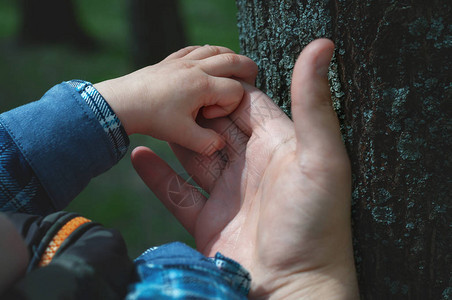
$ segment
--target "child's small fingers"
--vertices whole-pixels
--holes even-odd
[[[243,91],[243,95],[238,107],[231,113],[230,119],[235,120],[239,120],[241,121],[236,123],[240,130],[250,136],[256,131],[267,126],[266,123],[277,119],[278,127],[283,128],[289,133],[293,128],[293,123],[286,115],[266,94],[255,87],[245,83],[242,83]]]
[[[166,57],[163,61],[167,61],[169,60],[181,58],[187,55],[197,49],[201,47],[202,46],[190,46],[183,48],[173,53]]]
[[[186,55],[185,54],[184,58],[194,60],[200,60],[221,54],[230,53],[234,53],[234,51],[233,51],[228,48],[219,46],[215,46],[205,45],[205,46],[195,49]]]
[[[207,119],[211,119],[225,116],[229,114],[232,109],[228,107],[224,107],[217,105],[210,105],[212,106],[207,106],[203,108],[202,112],[203,116]]]
[[[254,85],[256,77],[258,72],[258,68],[255,62],[249,58],[245,56],[231,53],[225,53],[214,57],[210,57],[205,59],[201,62],[201,68],[208,74],[212,76],[221,77],[232,77],[237,78],[246,82],[249,84]]]
[[[183,132],[181,131],[180,135],[172,139],[176,143],[184,147],[201,154],[208,156],[212,154],[216,151],[221,150],[225,146],[225,142],[223,138],[217,133],[214,130],[201,127],[192,120],[191,123],[182,127],[184,128]]]
[[[243,97],[244,91],[242,84],[237,80],[229,78],[216,77],[212,77],[211,82],[209,86],[209,90],[206,94],[205,100],[203,104],[207,109],[208,118],[218,117],[227,115],[234,111],[239,104]],[[215,116],[211,116],[210,113],[214,113]]]
[[[231,119],[227,118],[206,119],[199,115],[196,121],[202,127],[211,129],[220,134],[222,138],[226,143],[225,147],[221,150],[209,156],[199,155],[177,144],[170,143],[171,148],[186,171],[194,178],[196,183],[205,191],[210,194],[215,188],[216,183],[222,172],[228,162],[236,161],[244,158],[245,149],[248,142],[249,138]],[[239,124],[242,121],[238,120]]]

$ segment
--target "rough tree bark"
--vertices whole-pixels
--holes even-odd
[[[343,136],[352,162],[353,176],[352,210],[355,256],[362,299],[452,299],[451,268],[452,264],[450,203],[451,195],[450,160],[451,139],[450,135],[451,83],[450,57],[452,44],[451,5],[445,1],[312,0],[285,0],[281,1],[237,0],[239,33],[242,52],[256,61],[261,69],[256,83],[290,115],[289,85],[294,62],[302,48],[315,38],[328,37],[336,43],[336,49],[329,74],[334,106],[340,118]]]

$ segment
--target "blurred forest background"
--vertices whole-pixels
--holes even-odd
[[[163,44],[168,45],[168,40],[159,45],[153,40],[173,38],[178,41],[168,47],[179,44],[186,45],[223,45],[239,53],[235,0],[178,0],[178,7],[169,7],[177,2],[165,0],[74,0],[72,12],[67,16],[63,14],[56,15],[55,11],[44,8],[43,1],[29,0],[2,0],[0,4],[0,113],[38,99],[55,84],[72,79],[83,79],[94,83],[128,73],[145,64],[152,64],[156,54],[148,55],[153,49],[171,53]],[[130,161],[130,150],[139,145],[149,146],[179,172],[184,172],[165,143],[145,136],[132,136],[129,152],[121,162],[106,173],[92,180],[88,187],[74,200],[67,210],[78,212],[86,217],[121,231],[129,248],[129,253],[132,259],[151,246],[178,240],[194,246],[193,240],[144,184],[132,168]],[[71,13],[77,22],[77,28],[55,27],[55,21],[64,23],[71,19]],[[39,37],[40,26],[45,23],[48,34]],[[168,32],[174,24],[179,25],[179,35]],[[65,0],[48,0],[51,5],[61,5]],[[151,24],[155,17],[160,25]],[[24,11],[20,3],[29,7]],[[37,2],[41,9],[33,7]],[[47,39],[52,33],[55,39]],[[66,35],[65,30],[74,34]],[[57,28],[61,32],[52,32]]]

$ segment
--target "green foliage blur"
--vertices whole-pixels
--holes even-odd
[[[130,54],[129,26],[126,9],[126,0],[75,0],[77,15],[85,31],[99,43],[99,49],[91,52],[77,50],[67,45],[44,45],[29,47],[22,47],[16,42],[21,20],[17,0],[2,0],[0,4],[0,113],[38,99],[52,86],[65,80],[80,79],[96,82],[123,75],[133,70]],[[149,247],[172,241],[178,240],[194,246],[193,239],[155,197],[136,174],[130,164],[130,151],[121,162],[106,173],[92,180],[88,187],[74,200],[67,210],[77,212],[108,227],[112,227],[121,231],[129,248],[130,257],[135,257]],[[190,45],[200,45],[207,44],[225,46],[239,52],[235,0],[180,0],[180,10]],[[150,147],[171,165],[180,174],[183,170],[165,143],[148,137],[140,136],[132,136],[130,150],[141,144]]]

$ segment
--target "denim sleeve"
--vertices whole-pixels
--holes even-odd
[[[138,281],[130,285],[126,300],[163,299],[246,299],[251,285],[251,278],[249,272],[238,263],[218,253],[212,258],[208,258],[184,244],[176,242],[147,250],[135,260],[135,264],[138,277]]]
[[[120,123],[109,106],[91,84],[80,81],[73,81],[57,85],[50,90],[39,100],[4,113],[0,115],[0,209],[4,211],[17,211],[44,215],[64,208],[88,183],[90,179],[104,172],[113,166],[126,152],[129,141]],[[19,184],[24,178],[28,179]]]

